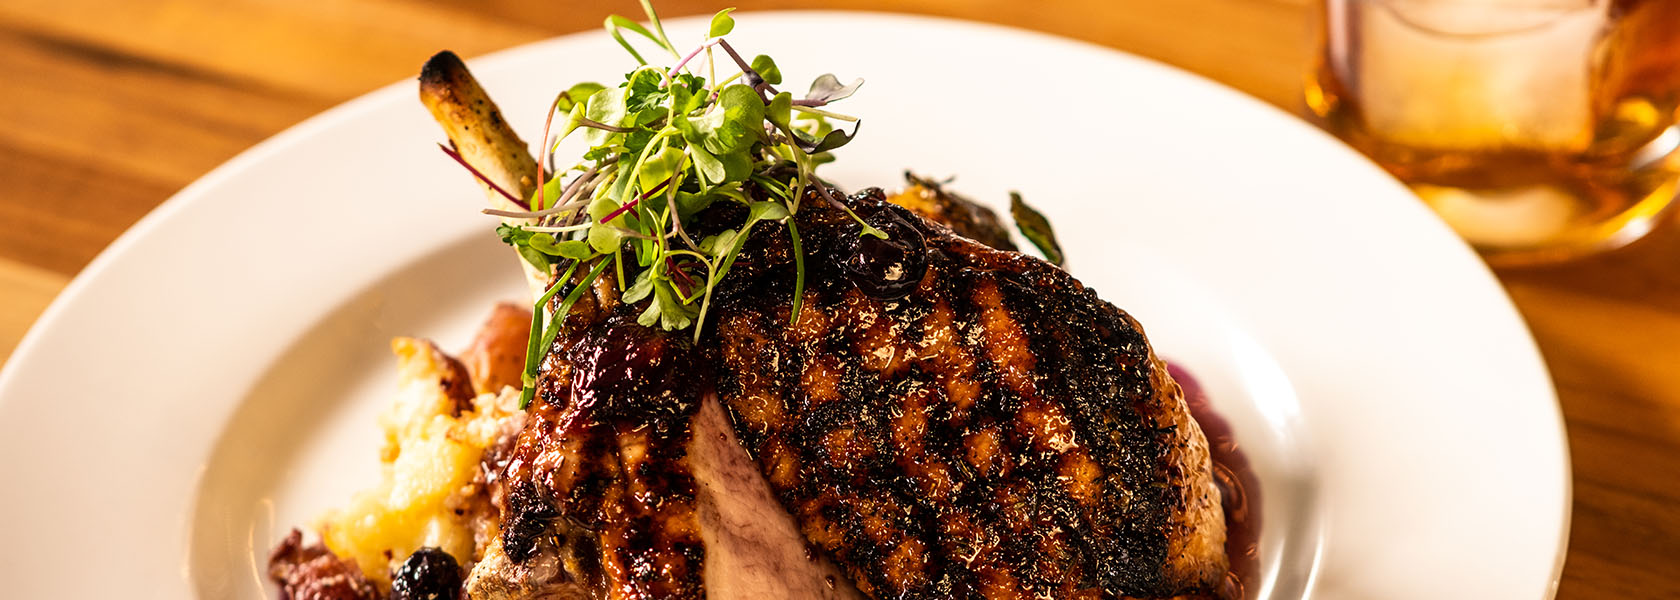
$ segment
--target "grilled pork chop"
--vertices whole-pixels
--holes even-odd
[[[874,190],[844,200],[889,239],[864,237],[850,215],[810,193],[796,217],[804,238],[805,288],[794,320],[792,248],[786,238],[759,228],[717,291],[716,319],[698,343],[634,324],[640,309],[619,303],[611,275],[595,281],[542,363],[538,397],[514,435],[484,457],[487,542],[475,548],[464,592],[477,598],[1208,598],[1225,572],[1224,529],[1204,437],[1134,319],[1050,264],[966,238],[1009,248],[995,215],[917,180],[895,207]],[[502,187],[528,197],[534,184],[530,157],[457,58],[442,52],[422,72],[422,95],[464,159]],[[313,548],[277,570],[293,594],[317,582],[292,564],[340,565]],[[740,223],[725,210],[707,217],[717,229]]]
[[[842,564],[862,591],[875,598],[1033,598],[1169,597],[1212,593],[1226,570],[1223,521],[1205,439],[1137,322],[1061,270],[1034,258],[981,245],[886,202],[878,189],[849,198],[852,208],[891,239],[864,238],[852,218],[810,196],[796,218],[805,244],[807,274],[801,312],[790,327],[793,260],[786,236],[754,236],[717,304],[718,390],[742,440],[809,541]]]
[[[544,361],[541,405],[520,438],[529,465],[509,465],[504,485],[528,491],[503,502],[503,546],[473,574],[516,571],[537,556],[640,561],[642,572],[687,573],[672,598],[732,589],[713,575],[725,556],[787,556],[792,529],[820,551],[815,562],[783,559],[774,574],[789,591],[831,571],[829,556],[871,597],[1164,597],[1210,595],[1225,571],[1224,524],[1204,438],[1135,320],[1053,266],[1014,252],[994,214],[914,177],[910,189],[892,199],[941,226],[892,207],[876,191],[846,200],[895,240],[886,245],[861,236],[848,215],[812,195],[796,217],[806,238],[807,285],[799,321],[791,325],[793,264],[788,238],[758,231],[718,292],[716,326],[699,342],[696,374],[710,371],[733,431],[715,431],[710,395],[702,389],[641,391],[690,397],[686,416],[659,418],[677,436],[663,439],[633,428],[618,452],[682,458],[613,464],[579,442],[578,421],[560,427],[562,412],[600,432],[635,425],[576,401],[591,394],[571,370],[577,348],[598,347],[600,337],[666,339],[625,322],[635,313],[600,285]],[[682,479],[704,482],[710,465],[746,481],[739,492],[709,496],[736,514],[764,515],[752,550],[717,546],[714,537],[733,530],[726,520],[665,529],[659,543],[629,537],[616,549],[544,547],[527,541],[571,539],[545,533],[628,517],[608,510],[591,486],[628,486],[637,502],[649,502],[650,488],[632,479]],[[523,147],[457,58],[443,52],[422,71],[422,96],[463,154],[485,157],[476,166],[523,196],[532,189]],[[705,485],[690,500],[684,484],[666,487],[674,512],[665,522],[689,524],[708,502]],[[746,457],[732,444],[698,445],[711,438],[742,442],[764,477],[741,476]],[[764,502],[765,481],[784,511]],[[835,593],[853,594],[842,577]]]
[[[1223,524],[1205,440],[1136,322],[1060,270],[1039,260],[987,247],[888,203],[877,189],[849,198],[852,209],[892,237],[884,242],[860,236],[859,224],[813,194],[797,217],[808,251],[804,307],[792,323],[792,247],[782,235],[754,234],[719,294],[718,326],[692,348],[685,339],[633,323],[640,308],[618,304],[612,284],[600,284],[577,309],[543,365],[538,401],[505,468],[501,550],[476,568],[467,588],[471,597],[689,598],[848,597],[860,592],[875,598],[1162,598],[1210,596],[1226,571]],[[856,588],[840,585],[828,560],[806,558],[803,540],[841,564]]]

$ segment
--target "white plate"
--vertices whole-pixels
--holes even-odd
[[[1205,80],[1110,50],[1012,29],[925,18],[848,13],[740,14],[734,45],[775,55],[794,83],[826,71],[869,81],[844,109],[866,117],[862,135],[827,172],[843,185],[894,185],[906,166],[932,176],[957,175],[960,192],[995,203],[1017,188],[1045,210],[1065,241],[1075,274],[1142,319],[1161,354],[1190,368],[1233,422],[1264,484],[1263,597],[1537,599],[1552,595],[1561,563],[1569,503],[1567,456],[1553,392],[1535,347],[1509,301],[1483,264],[1402,187],[1346,148],[1288,115]],[[422,334],[459,349],[493,300],[522,297],[514,259],[493,240],[475,184],[432,145],[441,138],[406,80],[320,115],[248,151],[181,192],[120,238],[69,286],[25,339],[0,377],[0,572],[13,598],[262,597],[262,558],[275,537],[339,501],[376,474],[375,414],[394,385],[387,338]],[[606,36],[588,33],[523,47],[475,62],[472,67],[528,141],[540,131],[542,107],[561,86],[583,79],[613,80],[629,62]],[[700,21],[673,23],[673,38],[698,42]]]

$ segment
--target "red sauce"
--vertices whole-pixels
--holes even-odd
[[[1252,597],[1248,590],[1256,589],[1259,570],[1257,541],[1261,525],[1260,506],[1260,486],[1227,421],[1213,410],[1198,382],[1183,367],[1168,363],[1169,373],[1181,387],[1190,412],[1202,429],[1209,442],[1215,482],[1221,493],[1227,529],[1226,550],[1231,565],[1219,597],[1230,600]]]

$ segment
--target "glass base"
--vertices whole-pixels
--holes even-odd
[[[1544,182],[1518,186],[1471,188],[1416,182],[1410,182],[1413,191],[1493,266],[1514,266],[1553,263],[1621,247],[1647,234],[1675,204],[1680,187],[1680,154],[1669,144],[1665,151],[1636,166],[1577,173],[1559,173]],[[1680,131],[1671,128],[1668,133],[1680,140]]]

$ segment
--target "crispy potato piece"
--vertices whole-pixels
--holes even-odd
[[[461,356],[471,377],[473,388],[479,393],[500,393],[503,387],[522,388],[522,378],[532,316],[531,310],[527,307],[503,301],[496,306],[469,347]]]

